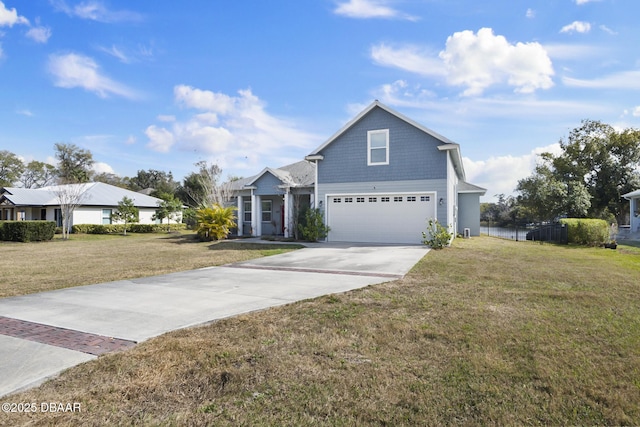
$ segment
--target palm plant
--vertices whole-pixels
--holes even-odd
[[[230,232],[236,225],[235,207],[231,206],[227,207],[223,207],[215,203],[212,207],[203,207],[196,212],[197,224],[197,234],[201,240],[220,240],[226,238]]]

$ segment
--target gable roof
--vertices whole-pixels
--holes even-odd
[[[43,187],[35,189],[8,187],[3,188],[1,192],[0,200],[5,200],[16,206],[56,206],[60,204],[58,195],[55,193],[64,187],[73,186],[82,187],[83,199],[82,206],[117,206],[120,201],[125,197],[132,199],[136,207],[143,207],[156,208],[161,200],[160,199],[104,183],[96,182],[95,183],[73,184]]]
[[[322,155],[319,153],[332,143],[369,113],[375,108],[379,108],[435,138],[444,144],[437,148],[442,151],[449,151],[457,174],[461,180],[465,181],[465,175],[460,152],[460,146],[456,143],[432,130],[413,120],[396,111],[376,100],[346,124],[326,141],[305,158],[308,160],[322,160]]]
[[[238,180],[231,183],[232,190],[240,190],[253,185],[263,176],[267,173],[269,173],[281,181],[283,186],[294,187],[304,187],[313,186],[315,179],[315,164],[304,160],[278,168],[265,167],[261,172],[256,175]]]
[[[469,183],[464,181],[460,181],[458,184],[458,193],[478,193],[481,195],[485,195],[487,190],[486,189]]]

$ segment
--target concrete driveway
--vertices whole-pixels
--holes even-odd
[[[66,369],[108,352],[124,349],[166,332],[209,322],[227,317],[333,293],[338,293],[400,278],[428,252],[427,248],[419,246],[405,246],[350,244],[315,244],[301,250],[220,267],[213,267],[139,279],[119,281],[0,299],[0,383],[0,396],[34,386]]]

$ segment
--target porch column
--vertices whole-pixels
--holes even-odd
[[[291,197],[290,188],[287,188],[284,197],[284,204],[283,208],[284,210],[284,225],[283,223],[284,231],[284,237],[286,238],[291,237],[292,234],[290,230],[291,224]]]
[[[253,232],[252,236],[257,237],[261,236],[262,232],[261,225],[261,196],[253,194],[252,197],[252,226]]]
[[[244,216],[243,207],[243,197],[242,195],[238,195],[237,200],[237,234],[239,237],[243,235],[243,220]]]

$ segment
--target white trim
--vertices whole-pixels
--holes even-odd
[[[389,154],[390,144],[389,129],[378,129],[374,130],[367,130],[367,166],[389,165]],[[372,150],[380,150],[384,147],[372,147],[371,142],[372,136],[378,134],[384,134],[386,139],[386,144],[384,148],[386,150],[385,155],[386,153],[385,162],[372,162],[371,157]]]

